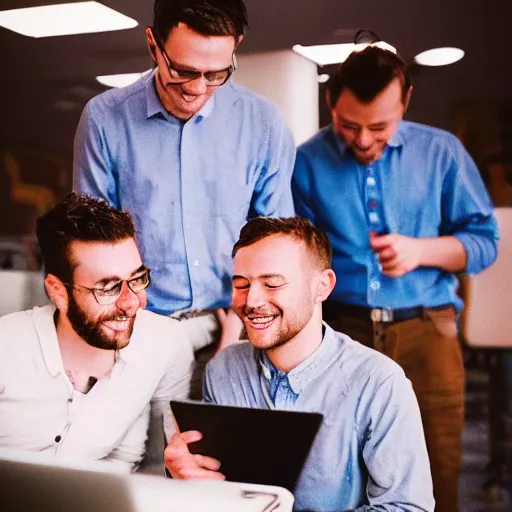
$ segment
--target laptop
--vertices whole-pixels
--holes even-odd
[[[283,488],[217,481],[186,481],[170,479],[160,476],[120,473],[112,470],[109,462],[79,463],[75,461],[57,461],[41,454],[0,449],[0,511],[5,512],[36,511],[41,512],[242,512],[292,512],[294,497]]]
[[[293,491],[323,418],[319,413],[287,411],[217,405],[197,402],[185,402],[171,401],[171,409],[180,431],[197,430],[203,433],[203,439],[188,446],[191,453],[214,457],[221,462],[220,472],[230,481],[277,486]]]

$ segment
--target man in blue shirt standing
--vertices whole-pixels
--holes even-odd
[[[456,315],[463,305],[457,294],[457,272],[478,273],[496,259],[498,234],[492,206],[475,164],[458,140],[453,135],[438,129],[401,120],[413,91],[402,59],[393,53],[373,45],[350,56],[331,79],[326,97],[332,114],[332,123],[299,148],[292,183],[296,212],[326,231],[333,246],[333,264],[338,280],[329,301],[324,304],[324,317],[334,328],[387,355],[399,363],[412,383],[420,405],[432,472],[437,511],[458,512],[458,481],[461,459],[461,439],[464,417],[464,371],[456,324]]]
[[[247,20],[246,9],[243,0],[155,0],[153,28],[146,28],[147,44],[156,70],[128,87],[109,91],[92,99],[84,109],[75,138],[74,171],[74,190],[107,200],[115,206],[130,211],[135,224],[143,258],[152,270],[153,285],[148,294],[148,309],[164,315],[183,313],[186,318],[217,310],[225,326],[221,344],[239,336],[241,323],[231,311],[224,317],[221,309],[230,306],[231,249],[240,229],[249,218],[261,215],[273,216],[293,214],[293,204],[290,185],[295,155],[293,138],[277,110],[269,101],[229,80],[236,66],[235,51],[243,39]],[[202,346],[202,340],[196,340],[196,346]],[[211,326],[211,316],[204,319]]]
[[[327,235],[304,219],[297,217],[284,219],[260,218],[251,220],[242,230],[234,249],[233,308],[244,322],[250,342],[229,347],[208,364],[204,381],[205,399],[216,404],[297,411],[320,412],[324,417],[295,489],[295,510],[322,512],[360,511],[433,511],[434,504],[429,464],[418,405],[410,383],[398,365],[378,352],[369,349],[322,323],[322,303],[334,287],[336,277],[331,267],[331,248]],[[201,439],[197,430],[174,435],[165,453],[166,466],[174,478],[203,478],[222,479],[222,462],[203,456],[190,454],[187,445]]]

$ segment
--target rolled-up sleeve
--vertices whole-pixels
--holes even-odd
[[[491,265],[497,257],[497,247],[499,236],[498,225],[493,212],[493,206],[475,163],[459,141],[453,135],[450,139],[451,145],[451,156],[443,184],[443,193],[442,202],[444,222],[441,228],[442,234],[455,236],[464,246],[467,256],[467,263],[465,271],[468,274],[476,274]]]

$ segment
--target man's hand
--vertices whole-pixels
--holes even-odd
[[[196,454],[191,454],[188,448],[188,444],[199,441],[203,435],[198,431],[188,431],[174,434],[164,452],[164,456],[165,466],[174,479],[202,479],[225,480],[225,477],[218,471],[221,465],[219,461],[210,457]]]
[[[383,274],[392,277],[398,277],[404,275],[420,266],[423,246],[420,240],[402,235],[398,234],[389,234],[379,236],[372,232],[370,235],[370,245],[377,255],[381,264]]]
[[[221,307],[215,311],[221,328],[221,336],[217,352],[230,345],[239,341],[243,326],[242,322],[235,312],[230,308],[227,313]]]

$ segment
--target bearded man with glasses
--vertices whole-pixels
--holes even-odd
[[[45,266],[45,287],[53,305],[0,317],[0,447],[45,452],[52,456],[83,461],[106,460],[130,470],[136,468],[144,456],[151,409],[153,404],[153,418],[160,421],[160,432],[169,436],[173,430],[168,404],[171,398],[187,398],[193,359],[192,348],[179,321],[143,310],[146,304],[146,290],[150,283],[150,270],[143,264],[136,244],[134,227],[129,214],[109,206],[106,202],[72,193],[37,221],[37,235]]]
[[[128,87],[109,91],[92,99],[83,112],[75,139],[74,160],[74,190],[107,200],[115,206],[127,209],[133,216],[144,258],[152,270],[153,285],[148,292],[148,309],[164,315],[176,315],[190,323],[203,322],[207,335],[193,341],[196,349],[213,340],[215,330],[222,326],[221,347],[238,338],[242,324],[229,308],[230,304],[231,249],[241,228],[249,218],[260,216],[291,216],[294,212],[290,184],[296,149],[291,133],[275,107],[268,101],[229,79],[236,68],[235,52],[244,38],[247,16],[244,0],[155,0],[153,26],[146,29],[147,46],[156,69]]]

